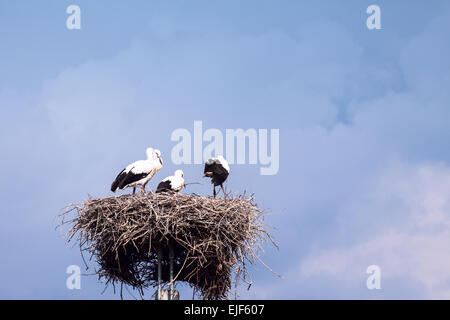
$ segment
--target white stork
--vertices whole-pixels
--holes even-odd
[[[176,170],[173,176],[171,176],[167,177],[160,182],[157,188],[156,193],[165,192],[169,191],[178,192],[182,190],[185,185],[184,182],[184,174],[182,170]]]
[[[220,185],[225,196],[225,190],[224,192],[223,184],[227,178],[230,172],[230,169],[227,161],[220,155],[216,158],[211,158],[206,161],[204,171],[204,177],[211,177],[211,182],[214,186],[213,190],[214,198],[216,197],[216,191],[215,187]]]
[[[136,188],[137,186],[141,186],[141,192],[145,195],[145,186],[154,175],[158,171],[162,168],[163,162],[161,157],[161,153],[158,149],[147,148],[146,152],[147,158],[146,160],[140,160],[133,163],[129,165],[124,169],[120,172],[114,181],[111,186],[111,191],[115,192],[120,189],[124,189],[129,187],[133,187],[133,194],[135,194]]]

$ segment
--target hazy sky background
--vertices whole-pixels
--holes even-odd
[[[263,260],[285,278],[279,279],[259,264],[250,270],[255,282],[249,292],[244,285],[239,291],[242,298],[302,299],[333,298],[450,298],[450,148],[450,5],[445,1],[250,1],[0,1],[0,189],[2,222],[0,226],[0,298],[53,299],[88,299],[119,298],[110,288],[102,295],[103,286],[95,276],[82,277],[82,290],[66,289],[67,265],[83,265],[78,248],[66,244],[55,229],[54,217],[69,203],[85,201],[89,194],[98,197],[110,196],[109,187],[118,172],[131,161],[144,158],[146,146],[160,148],[166,165],[151,183],[151,187],[178,168],[170,162],[171,134],[177,127],[193,131],[193,120],[202,120],[204,128],[280,129],[280,170],[276,176],[259,176],[259,165],[232,165],[227,187],[235,192],[254,192],[258,204],[269,211],[266,221],[277,228],[272,232],[281,249],[268,248]],[[73,3],[81,7],[81,30],[66,29],[66,8]],[[366,8],[373,3],[381,7],[382,30],[368,30]],[[366,289],[366,267],[375,264],[381,267],[381,290]],[[187,181],[200,181],[202,165],[183,165]],[[204,182],[184,191],[211,194],[211,186]],[[184,290],[181,298],[190,298],[190,290]]]

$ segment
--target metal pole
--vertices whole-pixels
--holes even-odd
[[[174,252],[173,245],[171,241],[169,244],[169,256],[170,274],[170,285],[169,300],[173,300],[174,296],[173,270]]]
[[[162,250],[160,246],[158,249],[157,259],[158,257],[158,285],[157,300],[161,300],[161,293],[162,275],[162,268],[161,264],[162,258]]]

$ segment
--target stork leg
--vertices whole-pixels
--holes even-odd
[[[224,200],[226,198],[226,194],[223,186],[222,184],[220,185],[224,195]]]
[[[142,189],[141,190],[142,194],[146,194],[145,188],[147,183],[149,182],[147,182],[142,185]]]
[[[213,192],[214,198],[216,198],[216,194],[215,185],[213,188]]]
[[[133,187],[133,193],[134,195],[136,191],[136,187]]]

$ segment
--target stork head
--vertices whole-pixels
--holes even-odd
[[[176,170],[174,174],[175,176],[184,178],[184,172],[182,170],[178,169],[179,170]]]
[[[148,160],[151,159],[152,159],[154,149],[153,151],[153,148],[150,147],[146,149],[146,155]]]

